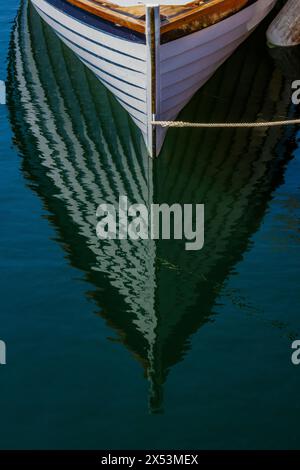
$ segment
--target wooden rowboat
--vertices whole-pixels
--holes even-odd
[[[22,157],[22,169],[30,187],[41,199],[56,233],[53,243],[60,243],[69,263],[84,273],[87,281],[87,296],[95,302],[97,312],[114,332],[114,340],[124,345],[142,366],[149,383],[151,412],[163,409],[163,389],[169,373],[189,352],[192,335],[206,324],[214,320],[221,291],[243,313],[243,300],[235,293],[226,288],[227,279],[241,261],[262,221],[273,193],[283,180],[287,163],[294,149],[295,129],[290,127],[264,129],[183,129],[180,133],[171,128],[160,159],[151,160],[140,145],[141,137],[126,113],[111,95],[60,41],[25,0],[22,4],[10,42],[8,104],[15,143]],[[262,29],[237,51],[183,111],[183,119],[199,121],[242,121],[269,120],[274,116],[294,116],[297,110],[290,103],[290,83],[297,75],[297,70],[286,79],[259,45],[265,38]],[[204,249],[197,252],[185,251],[182,240],[99,240],[96,235],[96,208],[101,202],[117,203],[120,194],[128,194],[131,204],[142,203],[148,207],[153,203],[206,203],[206,228]],[[99,317],[99,337],[104,334]],[[59,311],[56,315],[58,329],[61,321]],[[199,363],[206,360],[199,350]],[[247,301],[244,306],[249,316],[249,306]],[[255,314],[252,321],[259,321],[259,315]],[[269,322],[272,329],[279,322]]]
[[[277,0],[208,0],[198,1],[176,0],[160,0],[155,2],[151,0],[118,0],[110,1],[88,0],[31,0],[40,15],[116,97],[129,114],[142,133],[150,156],[158,156],[167,130],[152,124],[153,120],[173,120],[194,94],[212,75],[216,70],[248,36],[274,6]]]

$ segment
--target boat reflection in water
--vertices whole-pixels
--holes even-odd
[[[213,317],[215,302],[226,279],[247,248],[250,237],[258,228],[273,190],[280,184],[293,140],[294,129],[194,130],[170,130],[160,158],[154,161],[148,158],[146,150],[137,130],[115,99],[61,42],[42,21],[33,9],[23,2],[11,42],[9,104],[16,141],[23,155],[23,170],[32,187],[45,203],[71,264],[84,271],[89,282],[95,286],[92,295],[100,314],[117,333],[120,340],[142,364],[150,384],[150,408],[152,412],[163,411],[163,386],[170,368],[183,359],[189,347],[189,337]],[[259,30],[222,68],[182,113],[181,119],[195,121],[238,121],[285,117],[291,92],[284,79],[258,44],[262,41]],[[117,204],[120,195],[126,195],[130,203],[194,203],[205,203],[205,245],[202,251],[192,252],[184,250],[185,240],[112,240],[100,241],[96,235],[96,208],[103,202]]]

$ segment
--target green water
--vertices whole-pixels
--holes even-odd
[[[1,80],[8,71],[7,106],[0,106],[1,288],[0,337],[7,343],[7,365],[0,368],[1,427],[0,448],[79,448],[260,449],[299,448],[299,404],[300,368],[291,364],[291,342],[300,337],[299,302],[299,223],[300,209],[299,186],[300,156],[296,129],[220,130],[170,130],[159,159],[152,162],[147,157],[139,132],[111,95],[42,22],[31,7],[21,9],[15,27],[13,23],[19,2],[11,1],[9,9],[1,1]],[[300,77],[298,48],[281,53],[265,48],[264,24],[195,97],[180,116],[185,121],[237,121],[294,117],[298,111],[291,103],[291,82]],[[205,247],[197,253],[184,250],[184,241],[98,241],[95,231],[97,206],[103,201],[115,203],[120,195],[127,195],[130,203],[205,203]]]

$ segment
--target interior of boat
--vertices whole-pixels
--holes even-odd
[[[160,5],[161,37],[162,42],[166,42],[212,25],[246,7],[250,0],[198,0],[180,4],[171,5],[165,4]],[[122,6],[112,1],[92,0],[66,0],[70,3],[82,9],[113,23],[133,30],[143,34],[145,33],[145,5],[141,4],[137,1],[137,5]]]

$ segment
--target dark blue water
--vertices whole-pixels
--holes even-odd
[[[60,42],[31,9],[24,8],[13,26],[20,2],[0,3],[1,45],[0,79],[8,81],[7,105],[0,105],[1,290],[0,337],[7,345],[7,365],[0,368],[0,391],[1,409],[0,448],[175,448],[224,449],[299,448],[299,404],[300,368],[291,364],[291,342],[300,337],[299,301],[300,245],[299,228],[300,205],[299,188],[300,155],[297,129],[226,131],[171,130],[160,158],[152,164],[147,158],[137,130],[113,98]],[[272,54],[264,45],[264,25],[194,98],[182,115],[182,119],[199,121],[272,119],[276,117],[294,116],[297,111],[290,103],[291,81],[297,78],[298,50]],[[95,234],[95,211],[98,204],[126,193],[133,200],[206,204],[206,237],[204,249],[198,253],[187,253],[179,241],[112,244],[101,244]]]

